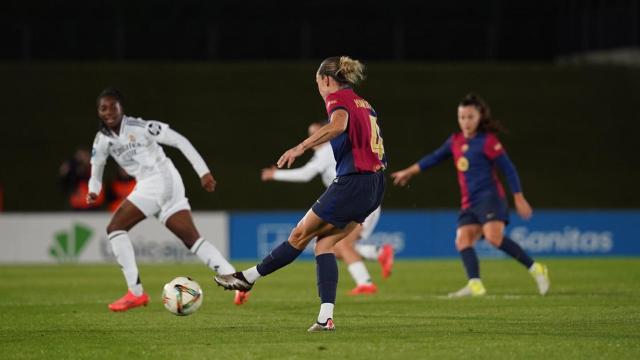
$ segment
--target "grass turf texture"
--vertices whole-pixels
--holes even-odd
[[[374,296],[350,297],[344,294],[354,285],[341,263],[339,291],[335,316],[337,332],[308,334],[306,330],[315,320],[318,308],[314,263],[298,262],[262,280],[256,285],[248,304],[238,307],[232,304],[232,294],[215,286],[207,269],[199,264],[141,266],[141,277],[152,300],[149,306],[124,313],[110,313],[105,305],[125,293],[122,275],[117,265],[0,266],[0,344],[3,358],[171,358],[275,359],[326,356],[337,359],[376,358],[395,359],[444,358],[640,358],[640,259],[547,260],[553,285],[547,298],[538,296],[533,280],[519,264],[506,260],[481,261],[481,269],[488,295],[483,298],[450,300],[445,298],[446,293],[457,289],[466,283],[461,264],[453,260],[397,262],[393,276],[387,281],[380,280],[377,263],[368,265],[380,292]],[[176,317],[163,308],[160,298],[162,285],[178,275],[190,275],[204,288],[204,304],[196,314],[186,317]]]

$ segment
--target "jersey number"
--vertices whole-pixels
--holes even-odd
[[[371,135],[371,147],[372,151],[378,155],[379,160],[382,160],[384,156],[384,151],[383,140],[380,134],[380,130],[377,123],[377,117],[370,115]]]

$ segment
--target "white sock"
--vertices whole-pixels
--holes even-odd
[[[261,277],[261,276],[257,270],[257,266],[255,266],[243,271],[243,275],[249,283],[253,283]]]
[[[191,249],[191,252],[197,256],[200,260],[217,273],[225,275],[234,273],[235,269],[222,255],[214,245],[202,238],[199,238],[194,244]]]
[[[121,267],[129,290],[135,295],[140,297],[143,293],[143,288],[139,280],[139,273],[135,259],[135,255],[134,250],[127,232],[120,230],[108,234],[108,238],[112,247],[113,252],[117,261]]]
[[[354,280],[358,286],[363,285],[367,285],[372,284],[370,275],[363,261],[358,261],[348,265],[348,270]]]
[[[356,244],[355,246],[355,250],[364,258],[368,260],[377,260],[377,259],[379,255],[379,250],[378,246],[370,244]]]
[[[317,322],[323,324],[327,322],[329,318],[333,319],[333,314],[334,306],[336,306],[332,303],[322,303],[320,307],[320,311],[317,320]]]

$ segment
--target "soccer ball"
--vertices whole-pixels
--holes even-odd
[[[177,277],[170,282],[164,285],[162,296],[163,303],[166,309],[172,313],[179,316],[185,316],[196,312],[201,305],[203,300],[203,292],[199,284],[188,277]]]

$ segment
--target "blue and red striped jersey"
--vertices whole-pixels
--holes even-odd
[[[518,174],[516,169],[496,135],[490,132],[480,132],[472,138],[466,139],[460,131],[451,135],[441,147],[423,158],[418,163],[421,170],[425,170],[452,156],[456,167],[461,191],[461,201],[463,209],[469,208],[488,196],[494,196],[505,197],[505,191],[498,178],[497,167],[503,172],[513,194],[522,191]]]
[[[336,176],[342,176],[357,173],[376,172],[387,167],[382,137],[376,112],[367,101],[358,96],[351,88],[343,88],[327,96],[325,100],[327,112],[330,118],[333,112],[340,109],[347,111],[349,116],[346,131],[330,141],[336,161]]]

